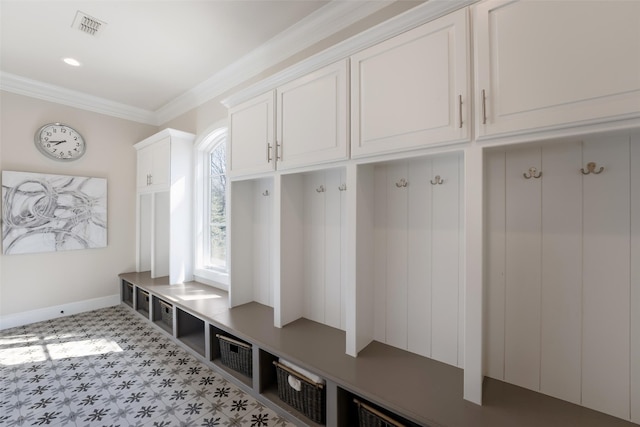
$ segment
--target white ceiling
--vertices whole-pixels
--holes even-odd
[[[90,97],[85,103],[99,101],[113,104],[109,108],[118,109],[126,108],[152,113],[166,108],[199,86],[219,83],[233,73],[229,88],[241,78],[249,78],[387,5],[391,1],[245,0],[208,0],[137,1],[109,0],[92,1],[30,0],[0,0],[0,69],[2,73],[2,89],[9,90],[28,87],[35,91],[69,95]],[[71,26],[78,10],[106,23],[97,36],[91,36]],[[61,61],[66,57],[76,58],[83,65],[74,69]]]

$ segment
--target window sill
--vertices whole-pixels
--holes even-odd
[[[195,269],[194,274],[196,281],[206,284],[228,292],[229,288],[229,273],[205,269]]]

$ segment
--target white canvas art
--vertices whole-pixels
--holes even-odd
[[[85,177],[2,171],[2,220],[3,254],[17,254],[107,247],[107,179]]]

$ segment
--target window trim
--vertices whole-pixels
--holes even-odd
[[[228,291],[229,287],[229,241],[228,237],[229,223],[228,213],[229,201],[229,183],[225,189],[227,228],[227,270],[204,268],[204,250],[206,206],[207,198],[204,193],[206,182],[205,176],[208,166],[209,154],[214,147],[221,143],[226,143],[227,154],[229,149],[228,138],[228,125],[226,119],[215,123],[204,131],[196,140],[194,144],[195,181],[194,202],[195,209],[194,228],[194,275],[197,281]]]

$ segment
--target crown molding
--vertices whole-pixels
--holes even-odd
[[[298,78],[329,64],[347,58],[351,55],[404,32],[476,2],[478,0],[430,0],[358,34],[319,53],[301,61],[290,67],[240,91],[221,101],[223,105],[229,108],[262,94],[294,79]]]
[[[31,79],[5,72],[0,72],[0,89],[5,91],[43,100],[65,105],[72,107],[128,120],[157,126],[157,115],[152,111],[146,110],[94,96],[77,91]]]
[[[256,76],[299,52],[380,10],[394,2],[394,0],[370,1],[342,1],[334,0],[287,29],[261,46],[159,109],[157,113],[159,122],[164,123],[198,106],[227,92],[231,89]]]

